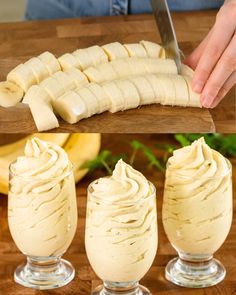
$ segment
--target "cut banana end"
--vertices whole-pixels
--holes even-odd
[[[65,71],[71,68],[76,68],[81,69],[80,65],[78,61],[74,55],[69,53],[67,53],[58,58],[58,60],[63,71]]]
[[[58,60],[52,53],[48,52],[45,52],[38,56],[38,57],[43,63],[45,65],[50,76],[54,74],[56,72],[61,70],[61,68],[60,64]]]
[[[87,108],[84,102],[81,98],[76,92],[72,91],[70,91],[57,99],[53,104],[53,107],[63,120],[71,124],[74,124],[81,120],[81,119],[86,118],[87,112]]]
[[[22,100],[24,93],[23,89],[14,83],[13,83],[9,81],[3,81],[5,82],[0,82],[0,106],[5,107],[5,108],[14,106],[19,102]]]
[[[29,106],[36,125],[39,132],[50,130],[59,127],[59,124],[57,118],[54,113],[52,107],[50,103],[38,97],[37,99],[30,99],[29,102]]]
[[[125,100],[121,91],[118,87],[115,82],[108,82],[102,85],[102,86],[104,90],[108,96],[110,100],[110,107],[109,111],[112,113],[118,112],[119,111],[123,111],[125,107]]]
[[[95,95],[86,87],[76,90],[76,92],[81,98],[84,102],[87,108],[87,112],[86,117],[90,117],[98,113],[99,113],[99,108],[98,101]]]
[[[130,81],[126,80],[118,80],[113,82],[115,82],[115,83],[121,91],[123,95],[125,102],[125,106],[124,108],[125,110],[129,109],[136,108],[139,106],[140,102],[140,97],[138,92],[136,88]]]
[[[25,61],[25,65],[29,67],[31,70],[37,82],[38,83],[39,83],[49,76],[49,74],[46,67],[42,61],[38,58],[36,57],[34,57],[32,58],[26,62]]]
[[[151,58],[161,58],[162,56],[163,48],[159,45],[153,42],[142,40],[140,43],[145,49],[147,53],[147,56]]]
[[[126,49],[130,57],[139,57],[143,58],[148,57],[147,54],[146,50],[145,49],[141,44],[135,43],[133,44],[124,44],[124,46]]]
[[[114,43],[105,44],[107,45],[102,46],[102,48],[107,55],[109,60],[110,61],[116,59],[128,58],[129,56],[127,51],[123,45],[121,43],[117,42],[112,42]]]
[[[26,104],[30,104],[28,103],[32,100],[38,100],[38,99],[42,101],[50,102],[51,100],[50,96],[48,94],[43,88],[38,85],[34,85],[30,87],[30,88],[27,92],[22,102]],[[38,111],[40,112],[39,109]]]
[[[140,105],[142,105],[151,104],[155,102],[155,94],[153,89],[151,85],[147,79],[146,80],[145,76],[138,76],[136,77],[131,77],[129,80],[133,83],[137,90],[139,94],[140,98]]]
[[[193,107],[198,107],[202,108],[201,102],[200,99],[200,95],[196,93],[192,90],[192,84],[191,86],[192,79],[189,77],[185,76],[182,78],[184,78],[186,82],[188,87],[189,97],[188,106]]]
[[[105,92],[103,88],[98,84],[94,83],[90,83],[87,87],[96,97],[98,102],[99,109],[98,113],[101,113],[109,110],[111,106],[109,97],[108,96]]]

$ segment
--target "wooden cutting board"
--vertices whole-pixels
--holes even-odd
[[[83,48],[96,44],[100,45],[115,41],[119,41],[123,43],[138,42],[143,39],[160,43],[160,40],[153,17],[149,15],[135,15],[131,16],[105,17],[44,21],[38,21],[14,23],[0,24],[0,39],[1,43],[0,52],[0,80],[4,80],[8,72],[16,65],[47,50],[58,56],[66,52],[71,52],[78,48]],[[61,127],[54,131],[77,132],[181,132],[211,132],[215,131],[222,132],[236,132],[235,94],[233,90],[226,99],[214,110],[210,111],[202,109],[165,107],[155,105],[112,115],[107,113],[83,121],[73,126],[62,122]],[[216,11],[206,11],[208,12],[177,13],[173,16],[180,46],[185,54],[190,53],[204,37],[214,23]],[[0,109],[0,132],[32,132],[36,130],[28,109],[24,107],[16,107],[12,109]]]

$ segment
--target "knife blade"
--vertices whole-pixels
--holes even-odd
[[[181,69],[181,52],[179,48],[174,27],[171,16],[169,8],[166,0],[152,0],[152,6],[157,26],[159,30],[162,42],[162,46],[165,48],[167,57],[169,58],[173,58],[175,62],[177,67],[178,73],[180,73]]]

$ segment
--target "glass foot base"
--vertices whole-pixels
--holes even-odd
[[[216,259],[212,259],[208,261],[202,262],[191,262],[183,260],[177,257],[170,261],[167,265],[165,271],[165,276],[167,280],[177,285],[190,288],[200,288],[212,286],[217,284],[221,282],[225,277],[226,271],[223,265]]]
[[[14,274],[14,278],[15,282],[26,287],[43,290],[53,289],[56,288],[61,287],[69,283],[73,279],[75,275],[75,271],[72,265],[67,261],[63,259],[58,259],[51,261],[43,261],[33,260],[28,258],[26,263],[18,266]]]
[[[124,288],[111,289],[109,289],[103,285],[101,285],[96,288],[92,291],[91,295],[151,295],[151,293],[148,289],[143,286],[138,284],[135,288],[130,289]]]

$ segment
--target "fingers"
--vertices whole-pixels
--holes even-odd
[[[213,103],[220,90],[224,84],[231,75],[236,69],[236,36],[235,34],[229,45],[226,49],[215,67],[208,80],[202,92],[201,97],[201,102],[204,107],[210,107]]]
[[[228,45],[234,33],[235,28],[235,24],[233,24],[231,19],[228,19],[228,15],[226,13],[218,17],[216,22],[213,28],[213,31],[204,50],[204,54],[202,54],[196,69],[192,84],[194,92],[201,93],[204,87],[206,82],[215,66],[225,49]]]
[[[215,108],[220,102],[224,97],[236,83],[236,71],[234,71],[231,75],[226,81],[213,102],[210,106],[210,108]]]

